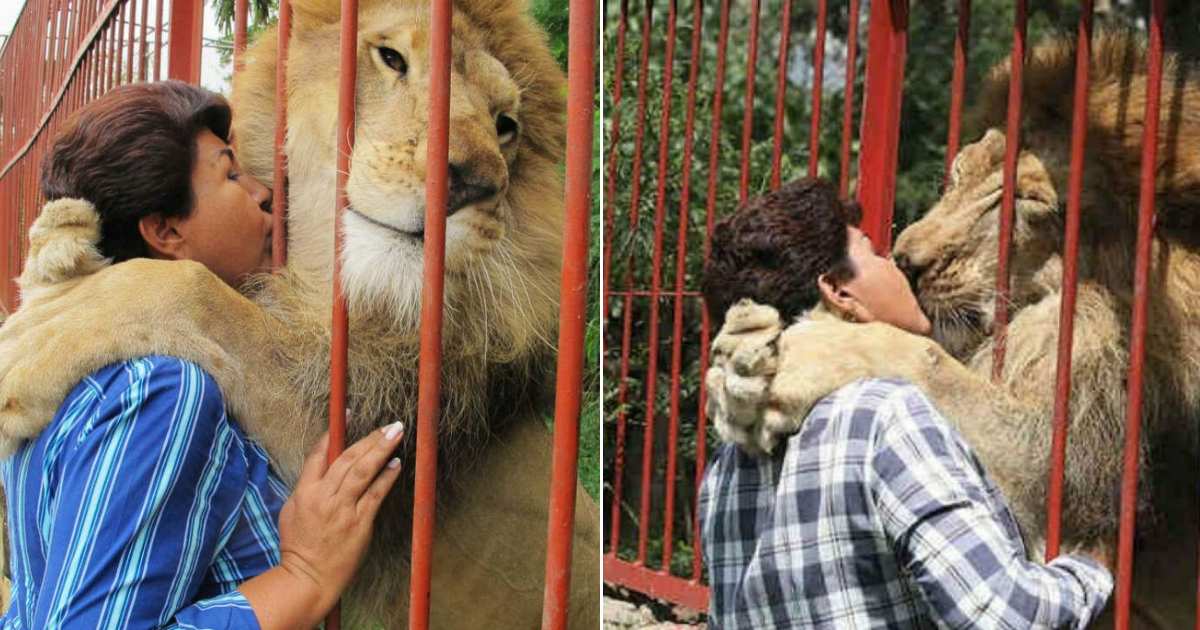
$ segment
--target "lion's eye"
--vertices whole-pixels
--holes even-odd
[[[496,124],[496,128],[498,139],[501,144],[506,144],[515,138],[519,127],[518,123],[512,118],[506,115],[502,114],[497,117]]]
[[[403,77],[407,75],[408,67],[406,60],[399,52],[393,49],[385,47],[379,47],[378,51],[384,63],[397,72]]]

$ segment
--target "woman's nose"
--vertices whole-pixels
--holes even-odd
[[[272,191],[256,179],[244,174],[240,181],[259,207],[265,211],[270,212],[270,203],[272,196]]]

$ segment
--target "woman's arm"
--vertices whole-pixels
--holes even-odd
[[[1045,565],[1027,560],[1014,522],[1001,505],[1002,497],[995,496],[946,421],[938,415],[927,398],[914,387],[903,387],[880,409],[879,426],[883,427],[869,466],[870,485],[880,519],[897,557],[919,588],[939,626],[958,628],[1040,627],[1060,629],[1083,629],[1101,612],[1111,592],[1113,579],[1101,565],[1081,556],[1062,556]]]
[[[223,537],[238,517],[248,482],[243,440],[224,415],[224,404],[214,382],[195,365],[163,356],[126,362],[102,393],[103,399],[88,416],[64,419],[64,430],[45,441],[55,463],[47,471],[30,470],[25,473],[50,475],[38,487],[46,496],[24,505],[45,505],[48,512],[34,519],[13,515],[22,528],[38,522],[43,532],[16,531],[13,535],[27,541],[44,540],[45,569],[41,583],[33,588],[32,628],[90,628],[118,626],[136,629],[170,627],[185,619],[216,628],[257,628],[257,623],[245,602],[235,595],[192,603]]]

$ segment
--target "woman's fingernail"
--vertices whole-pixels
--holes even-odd
[[[384,436],[385,440],[391,441],[396,439],[399,436],[403,429],[403,424],[400,422],[396,422],[384,428]]]
[[[396,469],[400,467],[401,463],[400,458],[392,458],[387,464],[387,468],[392,469]]]

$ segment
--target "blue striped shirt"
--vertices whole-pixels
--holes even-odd
[[[289,491],[270,469],[266,454],[229,418],[216,383],[196,365],[175,358],[154,356],[111,365],[89,376],[72,391],[49,426],[34,440],[28,441],[0,465],[7,500],[13,601],[3,620],[3,629],[105,628],[258,629],[260,624],[237,586],[279,563],[278,514]]]

